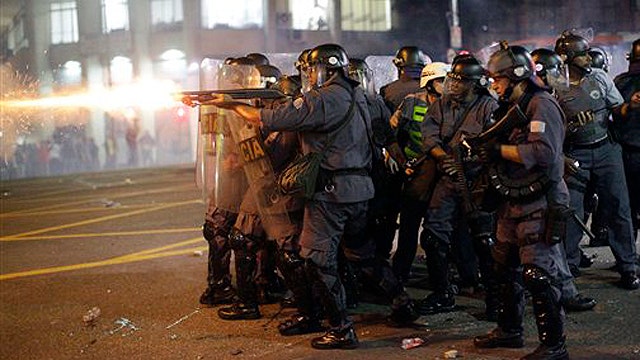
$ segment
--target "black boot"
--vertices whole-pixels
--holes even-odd
[[[220,308],[218,311],[218,315],[221,319],[228,320],[241,320],[258,319],[262,317],[257,304],[248,304],[236,303],[232,305],[233,306]]]
[[[359,343],[356,333],[352,326],[348,326],[348,327],[340,329],[335,328],[328,331],[323,336],[312,339],[311,346],[316,349],[354,349],[358,347]]]
[[[202,305],[214,306],[222,304],[230,304],[234,302],[235,296],[235,292],[231,285],[224,283],[209,285],[201,295],[199,301]]]
[[[565,310],[569,312],[587,311],[592,309],[596,306],[597,302],[594,298],[586,297],[581,294],[578,294],[573,297],[569,299],[562,300],[562,304]]]
[[[324,331],[326,330],[318,319],[303,315],[297,314],[284,322],[283,322],[278,325],[278,329],[281,335],[286,336],[300,335]]]
[[[449,245],[430,232],[426,232],[424,237],[421,239],[426,255],[426,262],[429,275],[429,280],[433,293],[428,296],[416,304],[416,311],[423,315],[452,311],[455,307],[455,299],[453,294],[450,289],[449,272],[449,263],[448,259],[449,253]]]
[[[474,346],[478,348],[495,348],[499,347],[504,348],[520,348],[524,346],[524,338],[522,332],[506,332],[500,329],[501,328],[497,328],[486,334],[474,337]]]
[[[569,355],[565,345],[564,337],[562,341],[552,346],[541,344],[531,353],[521,358],[521,360],[564,360],[569,359]]]
[[[402,293],[394,298],[392,304],[392,312],[388,319],[389,325],[393,327],[409,327],[413,325],[414,321],[419,318],[419,314],[416,312],[415,307],[413,301],[409,297],[407,293],[403,291]]]
[[[520,348],[524,346],[524,342],[522,322],[524,309],[524,292],[518,272],[513,268],[494,263],[495,269],[498,297],[499,301],[497,319],[498,327],[487,334],[478,336],[474,338],[474,345],[479,348],[494,348],[498,347],[515,348]]]
[[[620,286],[621,287],[628,290],[635,290],[639,288],[640,288],[640,280],[634,271],[629,271],[627,272],[623,272],[621,273]]]
[[[449,292],[444,292],[442,293],[433,293],[421,300],[416,304],[416,310],[419,314],[424,315],[428,315],[453,311],[455,308],[455,298],[453,294]]]

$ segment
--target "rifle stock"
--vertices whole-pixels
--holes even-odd
[[[528,119],[518,104],[517,104],[510,107],[505,115],[491,127],[475,137],[465,139],[472,149],[475,149],[483,144],[497,142],[505,142],[511,133],[513,129],[522,127],[528,123]]]

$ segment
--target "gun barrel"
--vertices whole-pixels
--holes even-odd
[[[259,88],[255,89],[240,89],[218,90],[200,90],[184,91],[180,92],[180,95],[194,98],[203,99],[211,98],[211,95],[216,94],[221,94],[228,95],[233,99],[237,100],[256,99],[276,99],[286,97],[282,92],[274,89],[266,89]]]

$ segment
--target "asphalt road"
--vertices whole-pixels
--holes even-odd
[[[313,335],[286,338],[279,335],[275,326],[293,310],[280,311],[279,304],[262,306],[264,318],[257,320],[234,322],[220,320],[213,308],[199,308],[198,297],[205,286],[206,268],[206,243],[200,235],[204,209],[199,190],[195,187],[193,167],[173,167],[159,169],[120,171],[5,182],[0,183],[0,359],[7,359],[407,359],[444,359],[447,351],[455,350],[462,359],[515,359],[531,351],[538,345],[530,307],[526,316],[526,347],[522,349],[496,350],[476,350],[471,343],[472,336],[491,330],[493,324],[482,320],[483,301],[470,295],[457,297],[458,308],[454,312],[421,318],[413,329],[388,328],[383,321],[389,310],[384,306],[363,303],[353,313],[362,347],[356,350],[320,351],[310,349],[309,340]],[[583,294],[599,299],[594,311],[568,314],[565,325],[571,359],[640,359],[640,291],[629,292],[616,287],[617,274],[605,269],[612,264],[610,250],[604,248],[587,248],[588,253],[597,255],[596,262],[577,282]],[[422,346],[409,350],[400,349],[402,338],[420,337],[426,341]],[[417,299],[427,294],[418,280],[408,291]],[[83,320],[94,307],[99,313],[89,324]]]

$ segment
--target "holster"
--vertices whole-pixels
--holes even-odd
[[[567,224],[572,215],[572,210],[566,206],[551,206],[546,210],[545,219],[545,227],[544,240],[546,244],[553,245],[561,242],[565,239],[567,228]]]

